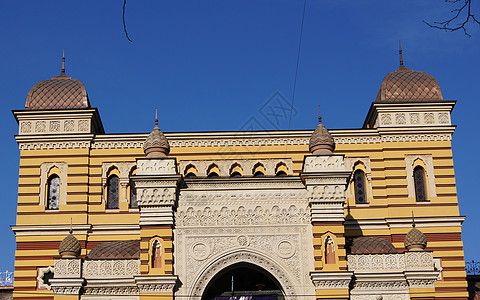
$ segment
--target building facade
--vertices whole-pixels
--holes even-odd
[[[156,119],[154,129],[148,134],[105,134],[98,110],[91,107],[85,86],[81,82],[66,75],[64,66],[59,76],[38,82],[28,94],[24,110],[12,111],[20,127],[16,138],[20,151],[20,160],[17,219],[13,229],[17,241],[14,290],[14,299],[228,299],[464,299],[468,298],[461,229],[464,218],[459,213],[451,146],[454,128],[449,117],[456,102],[444,100],[438,83],[431,75],[405,68],[401,59],[400,68],[386,75],[363,125],[356,129],[326,129],[320,122],[315,130],[242,132],[200,132],[162,133]]]

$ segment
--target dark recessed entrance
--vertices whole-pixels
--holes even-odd
[[[248,263],[238,263],[223,270],[216,275],[209,283],[202,297],[202,300],[284,300],[282,289],[276,279],[270,274],[263,269]],[[232,291],[232,275],[233,277],[233,294]]]

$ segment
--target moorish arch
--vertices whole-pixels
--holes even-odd
[[[267,273],[277,281],[285,296],[288,296],[288,299],[293,300],[297,299],[298,292],[293,284],[287,271],[267,256],[260,253],[247,250],[237,250],[237,251],[224,254],[212,259],[210,263],[203,269],[195,280],[189,293],[189,298],[200,299],[205,292],[209,284],[215,277],[218,273],[229,267],[242,263],[253,265]]]

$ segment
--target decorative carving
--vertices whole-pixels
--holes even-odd
[[[75,122],[72,120],[66,120],[64,123],[64,130],[68,132],[74,131],[75,127]]]
[[[36,121],[35,126],[35,131],[38,132],[45,132],[46,130],[46,122],[44,121]]]
[[[377,254],[373,255],[348,255],[348,271],[369,271],[373,272],[392,271],[403,271],[405,268],[405,258],[404,254]]]
[[[195,243],[191,248],[191,253],[193,258],[197,260],[203,260],[207,258],[210,254],[210,247],[208,244],[201,242],[197,242],[199,243]]]
[[[79,258],[64,258],[60,259],[55,259],[54,264],[55,274],[54,278],[81,278],[81,259]]]
[[[52,120],[51,122],[50,120],[50,131],[52,132],[56,132],[60,131],[60,121],[56,121]]]
[[[235,252],[215,259],[211,265],[210,264],[195,281],[189,293],[189,297],[201,297],[207,285],[216,274],[223,269],[239,262],[245,262],[254,264],[269,271],[272,276],[274,276],[283,288],[286,295],[289,299],[297,299],[298,292],[296,291],[295,286],[291,282],[289,278],[282,268],[275,263],[267,256],[245,251],[240,252]]]
[[[136,275],[140,274],[140,260],[86,260],[83,265],[83,274],[86,279],[92,279],[115,278],[132,278]]]
[[[335,155],[330,156],[309,156],[305,157],[305,161],[303,171],[306,172],[322,172],[334,170],[343,171],[345,170],[345,166],[343,156]]]
[[[176,170],[175,159],[140,159],[136,161],[138,165],[137,168],[137,175],[172,175],[177,173]]]
[[[416,125],[420,123],[420,120],[419,113],[410,113],[410,120],[411,124]]]
[[[447,113],[439,113],[438,116],[438,120],[440,124],[448,124],[450,123],[449,118],[449,114]]]
[[[78,123],[78,130],[81,131],[89,131],[89,121],[87,120],[79,120]]]
[[[90,287],[88,286],[83,289],[83,294],[88,295],[138,295],[140,291],[138,287],[134,286],[110,286],[94,287]]]
[[[249,241],[248,237],[247,237],[243,235],[237,237],[237,242],[239,246],[243,247],[247,247],[249,245]]]
[[[384,125],[391,125],[392,123],[391,115],[389,114],[381,114],[381,124]]]
[[[50,290],[51,288],[51,284],[47,281],[53,276],[55,272],[53,267],[52,266],[48,266],[48,267],[38,269],[37,283],[39,289],[45,289]]]
[[[313,186],[309,186],[307,187],[309,194],[308,196],[309,202],[326,202],[324,201],[331,202],[343,202],[345,198],[345,192],[343,186],[337,185],[324,185],[322,186],[317,185]]]
[[[406,269],[409,270],[433,270],[434,268],[433,253],[429,251],[407,251],[409,252],[405,252],[405,257]]]
[[[52,286],[52,290],[53,289],[55,295],[78,295],[80,292],[81,286]]]
[[[160,189],[156,188],[152,189],[148,189],[138,188],[136,193],[140,194],[140,198],[136,198],[139,206],[152,205],[173,205],[175,200],[174,195],[175,197],[175,188],[168,188]]]
[[[180,226],[222,226],[241,225],[294,224],[308,224],[310,221],[310,215],[308,207],[298,209],[295,205],[291,205],[288,209],[274,205],[269,210],[261,206],[257,206],[253,209],[240,206],[236,209],[230,209],[225,206],[218,210],[212,210],[210,207],[206,207],[202,210],[196,210],[192,207],[185,208],[183,207],[177,210],[175,217],[177,227]]]
[[[295,254],[296,250],[295,246],[289,241],[287,240],[283,240],[279,242],[278,242],[275,249],[276,254],[282,258],[287,259],[291,257]]]
[[[424,116],[424,120],[425,124],[433,124],[435,122],[434,119],[434,114],[432,113],[425,113]]]
[[[397,124],[401,125],[406,124],[406,118],[404,113],[397,113],[395,114],[395,118],[396,124]]]
[[[20,132],[23,133],[30,133],[32,130],[32,123],[29,121],[24,121],[26,122],[21,122],[21,124],[20,128],[21,128]]]

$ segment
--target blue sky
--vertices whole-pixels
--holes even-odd
[[[15,224],[19,150],[13,137],[18,131],[11,109],[23,109],[28,91],[38,81],[56,76],[60,73],[62,48],[66,51],[68,75],[82,81],[86,86],[92,106],[98,107],[107,133],[148,132],[152,129],[155,106],[159,108],[159,123],[163,131],[189,131],[238,130],[249,118],[257,116],[262,105],[277,91],[291,100],[303,4],[303,0],[223,0],[131,1],[127,3],[126,20],[132,44],[125,38],[122,25],[122,1],[10,1],[3,4],[0,13],[0,89],[2,97],[0,113],[3,166],[1,177],[4,184],[0,225],[0,234],[4,241],[1,249],[0,271],[13,269],[15,241],[9,226]],[[292,118],[291,129],[313,129],[317,124],[317,106],[321,104],[324,123],[328,128],[360,128],[384,76],[398,67],[398,40],[402,40],[406,67],[432,74],[440,84],[444,98],[458,101],[453,113],[453,121],[458,127],[454,135],[453,150],[461,215],[467,216],[463,229],[466,258],[480,260],[475,251],[479,246],[477,229],[480,222],[475,216],[480,207],[476,187],[478,172],[475,165],[479,146],[478,121],[479,104],[480,26],[470,26],[471,39],[461,32],[449,33],[428,28],[422,21],[443,20],[449,16],[450,5],[440,1],[379,1],[333,1],[307,0],[307,6],[296,93],[294,104],[297,114]],[[480,15],[480,8],[476,1],[474,8]],[[284,123],[280,129],[289,129]]]

